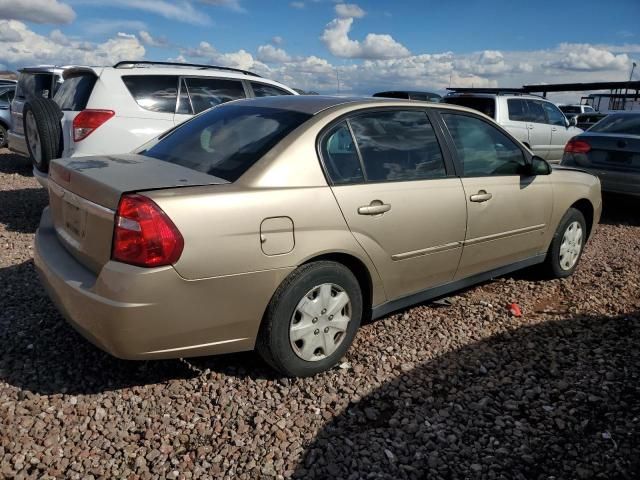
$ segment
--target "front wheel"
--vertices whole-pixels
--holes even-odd
[[[564,278],[570,276],[576,269],[585,245],[587,232],[585,219],[583,214],[578,210],[574,208],[570,208],[565,214],[560,222],[553,239],[545,261],[545,265],[548,272],[553,278]]]
[[[362,317],[362,294],[358,281],[350,270],[339,263],[327,261],[319,261],[302,266],[289,275],[275,293],[268,307],[258,336],[257,349],[261,356],[273,367],[288,376],[305,377],[327,370],[336,364],[348,349],[354,338]]]

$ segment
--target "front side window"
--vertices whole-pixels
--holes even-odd
[[[509,119],[513,121],[527,121],[528,112],[527,105],[526,101],[522,99],[507,99]]]
[[[524,154],[517,144],[494,126],[478,118],[457,114],[444,113],[442,116],[454,142],[457,156],[462,165],[464,177],[472,177],[502,175],[519,175],[525,165]]]
[[[174,75],[135,75],[131,76],[123,76],[122,79],[125,85],[139,106],[149,111],[167,113],[174,113],[176,108],[177,90],[179,77]]]
[[[566,126],[566,119],[562,112],[554,105],[548,102],[542,102],[543,107],[545,110],[548,119],[548,123],[552,125],[561,126]]]
[[[251,85],[254,92],[255,97],[277,96],[286,95],[291,95],[291,93],[285,90],[271,85],[260,83],[255,82],[251,82]]]
[[[353,139],[346,122],[343,121],[332,128],[324,137],[322,144],[322,155],[327,172],[333,183],[337,185],[355,183],[362,183],[364,179],[360,161]]]
[[[193,112],[195,114],[229,101],[245,98],[245,92],[241,81],[203,77],[185,78],[186,87],[191,101]]]
[[[215,176],[232,182],[236,180],[246,171],[293,130],[309,119],[312,115],[288,110],[230,104],[213,109],[179,126],[146,150],[141,154]]]
[[[368,113],[356,116],[349,119],[362,160],[366,181],[375,182],[418,180],[446,177],[446,172],[443,157],[434,130],[425,111],[415,110],[395,110]]]
[[[547,120],[543,106],[542,102],[534,100],[527,100],[528,114],[528,122],[547,124]]]

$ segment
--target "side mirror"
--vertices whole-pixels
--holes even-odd
[[[552,173],[552,169],[549,163],[541,157],[534,155],[531,159],[529,164],[530,174],[533,175],[548,175]]]

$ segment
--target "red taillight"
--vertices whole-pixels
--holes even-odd
[[[566,144],[564,152],[567,153],[587,153],[591,150],[591,146],[587,141],[579,139],[572,139]]]
[[[81,141],[89,135],[108,120],[115,115],[115,112],[111,110],[96,110],[88,109],[80,112],[73,120],[73,138],[74,142]]]
[[[173,264],[179,259],[184,247],[184,240],[177,228],[161,208],[148,198],[138,194],[128,194],[121,197],[116,214],[112,249],[112,259],[120,262],[145,267],[155,267]]]

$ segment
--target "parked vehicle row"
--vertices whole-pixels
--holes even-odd
[[[443,98],[443,102],[472,108],[481,112],[493,119],[529,148],[537,155],[551,162],[558,163],[562,158],[565,145],[573,137],[583,131],[572,126],[560,109],[553,103],[537,96],[506,92],[486,93],[479,89],[471,93],[452,92]]]
[[[4,82],[0,84],[0,148],[7,146],[7,136],[11,125],[10,106],[15,94],[16,87],[14,82]]]
[[[494,121],[469,109],[453,105],[386,99],[357,99],[315,96],[275,96],[229,102],[204,112],[145,145],[137,154],[63,158],[51,161],[49,187],[50,206],[45,209],[36,237],[35,263],[49,294],[71,323],[88,339],[115,356],[136,359],[185,357],[257,349],[268,363],[287,375],[308,376],[332,367],[347,351],[363,318],[376,317],[526,266],[542,263],[551,277],[566,277],[575,270],[584,246],[598,222],[602,210],[598,177],[569,168],[552,168]]]
[[[17,96],[12,111],[14,127],[10,141],[10,148],[30,155],[38,172],[47,173],[49,161],[54,158],[129,152],[163,132],[201,112],[218,104],[237,99],[277,95],[297,95],[293,89],[250,72],[226,67],[160,62],[121,62],[111,67],[67,67],[60,69],[45,67],[24,69],[20,71]]]

